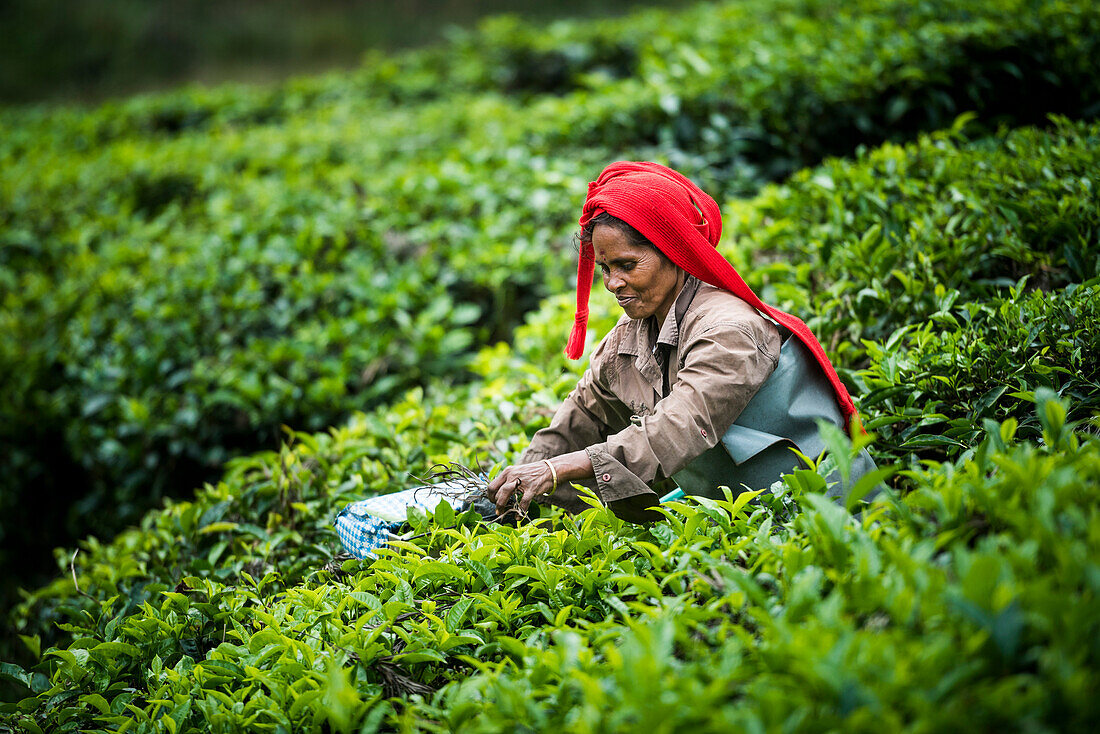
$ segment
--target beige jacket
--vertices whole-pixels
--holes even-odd
[[[740,298],[689,276],[659,333],[654,319],[632,320],[624,316],[593,352],[588,369],[554,416],[550,426],[538,432],[520,459],[524,464],[585,448],[592,462],[596,480],[589,484],[603,501],[627,519],[659,500],[651,485],[664,481],[716,444],[776,367],[782,345],[777,327]],[[549,499],[550,503],[576,512],[586,507],[572,487],[560,487]]]

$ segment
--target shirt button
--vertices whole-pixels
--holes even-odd
[[[609,482],[611,479],[611,475],[608,473],[606,473],[602,475],[602,480],[605,482]]]
[[[701,429],[701,433],[702,437],[706,438],[708,435],[706,430],[705,429]]]

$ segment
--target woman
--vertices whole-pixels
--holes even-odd
[[[762,303],[715,248],[721,233],[721,215],[716,202],[681,174],[652,162],[621,162],[610,164],[589,188],[580,222],[581,256],[578,271],[578,308],[566,353],[575,360],[582,354],[595,264],[601,268],[604,286],[613,293],[626,314],[594,350],[588,370],[556,413],[550,426],[537,433],[518,464],[506,468],[489,484],[489,495],[502,513],[517,493],[523,510],[536,498],[575,512],[586,507],[570,483],[587,483],[618,515],[626,519],[649,519],[646,510],[659,502],[651,485],[671,477],[689,493],[717,496],[717,485],[763,487],[799,465],[793,446],[812,456],[820,452],[816,422],[820,417],[843,426],[858,418],[851,400],[812,332],[798,319]]]

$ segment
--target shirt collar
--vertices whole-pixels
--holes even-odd
[[[685,281],[663,325],[658,330],[655,317],[631,322],[630,336],[620,341],[618,354],[639,357],[644,353],[653,353],[658,344],[666,344],[672,347],[678,346],[681,324],[700,285],[700,281],[694,276],[687,274]]]
[[[674,348],[678,346],[680,334],[680,326],[697,291],[700,283],[696,277],[688,274],[678,295],[664,322],[657,333],[655,342],[651,342],[653,348],[661,344]],[[651,317],[650,334],[656,329],[656,319]]]

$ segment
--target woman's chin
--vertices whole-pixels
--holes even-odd
[[[635,299],[618,303],[628,317],[635,320],[639,319],[643,319],[651,315],[645,307]]]

